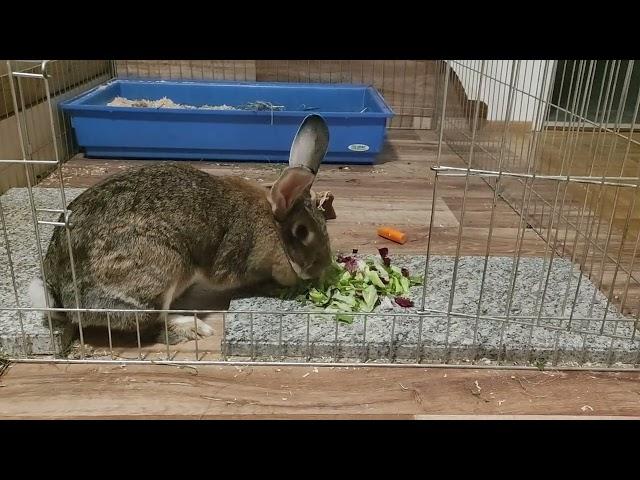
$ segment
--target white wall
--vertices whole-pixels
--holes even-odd
[[[482,67],[482,60],[453,60],[448,62],[459,78],[469,99],[482,101],[488,105],[488,120],[495,121],[504,121],[508,118],[507,109],[512,71],[514,60],[484,60],[484,74],[481,87],[479,86],[480,74]],[[555,60],[519,60],[519,71],[516,64],[516,87],[510,119],[517,122],[535,122],[541,100],[543,110],[540,116],[544,115],[545,103],[548,99]],[[545,65],[547,78],[544,82]]]

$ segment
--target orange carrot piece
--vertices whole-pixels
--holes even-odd
[[[382,237],[390,240],[397,243],[402,244],[406,242],[407,238],[405,233],[393,228],[389,227],[382,227],[377,230],[377,234]]]

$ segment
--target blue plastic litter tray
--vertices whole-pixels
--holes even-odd
[[[303,118],[312,112],[324,117],[330,129],[330,141],[325,163],[372,164],[383,147],[387,121],[394,113],[376,89],[367,85],[272,83],[124,80],[114,80],[93,89],[77,97],[62,103],[62,109],[69,115],[77,143],[88,158],[168,159],[287,162],[292,141]],[[275,108],[263,110],[213,110],[107,106],[116,96],[132,100],[158,100],[166,97],[177,104],[193,106],[238,106],[258,101],[271,103]]]

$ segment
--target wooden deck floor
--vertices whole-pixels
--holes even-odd
[[[0,419],[112,419],[116,418],[141,419],[156,418],[189,419],[248,418],[365,419],[426,419],[447,416],[505,416],[511,418],[524,415],[545,418],[550,416],[591,417],[640,417],[640,373],[556,372],[423,368],[269,367],[199,366],[195,368],[180,368],[176,366],[56,365],[16,364],[0,380]]]
[[[199,366],[195,369],[170,366],[58,365],[14,364],[0,380],[0,418],[383,418],[414,419],[459,416],[517,418],[521,415],[640,418],[640,373],[609,373],[421,368],[269,367]],[[392,130],[384,153],[376,166],[322,166],[315,188],[334,192],[337,219],[328,223],[334,249],[349,251],[355,247],[365,254],[385,245],[394,253],[425,254],[430,233],[433,254],[455,254],[465,180],[450,178],[438,182],[433,229],[428,231],[435,174],[429,168],[436,164],[437,140],[432,131]],[[479,178],[469,182],[460,255],[484,255],[487,250],[488,220],[494,193]],[[65,187],[87,187],[113,173],[143,163],[138,161],[90,160],[78,155],[62,168]],[[491,255],[513,255],[519,218],[503,201],[497,201]],[[276,179],[281,166],[258,164],[226,164],[219,162],[197,162],[199,168],[218,175],[239,175],[266,183]],[[397,245],[375,236],[379,225],[391,225],[407,232],[409,240],[404,246]],[[543,255],[545,244],[532,230],[525,231],[522,255]],[[440,162],[445,165],[462,166],[458,157],[445,148]],[[41,182],[40,187],[57,187],[57,176],[50,176]]]
[[[334,193],[337,218],[329,222],[328,227],[333,247],[346,252],[356,248],[364,253],[373,251],[382,246],[388,246],[392,252],[408,254],[425,254],[427,246],[434,179],[434,172],[429,169],[437,163],[437,139],[434,131],[397,129],[390,131],[389,140],[377,164],[373,166],[354,166],[322,165],[314,188],[320,191],[329,190]],[[431,243],[432,253],[446,255],[455,254],[462,203],[464,179],[446,178],[439,181]],[[469,184],[461,247],[461,255],[485,255],[487,247],[488,221],[494,192],[480,179],[473,178]],[[87,159],[79,155],[65,164],[63,171],[63,180],[66,187],[87,187],[114,173],[150,161],[98,160]],[[518,230],[518,217],[505,202],[499,201],[496,206],[491,255],[512,255]],[[190,162],[199,168],[216,175],[238,175],[261,182],[271,182],[276,179],[282,166],[254,163]],[[407,243],[401,246],[377,237],[376,232],[379,225],[391,225],[405,231],[409,237]],[[544,253],[544,242],[532,231],[526,231],[522,251],[522,255],[540,255]],[[445,165],[462,166],[459,157],[445,148],[440,162]],[[57,175],[51,175],[40,183],[40,187],[51,187],[59,185]]]

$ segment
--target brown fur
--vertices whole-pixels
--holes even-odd
[[[309,189],[314,177],[301,166],[286,169],[269,193],[261,186],[236,177],[215,177],[185,164],[171,163],[141,167],[117,174],[85,191],[70,204],[70,239],[74,259],[77,293],[74,287],[65,228],[56,226],[44,263],[47,284],[58,307],[76,308],[76,292],[81,308],[118,309],[165,309],[195,282],[204,282],[217,291],[245,288],[274,280],[281,285],[292,286],[302,278],[318,278],[330,262],[330,245],[323,214],[311,197]],[[163,326],[164,316],[148,313],[111,313],[110,318],[112,329],[135,330],[137,321],[141,329]],[[82,325],[106,325],[106,315],[99,313],[82,313]],[[324,153],[309,159],[309,164],[317,170]],[[75,315],[67,315],[67,321],[77,322]]]

